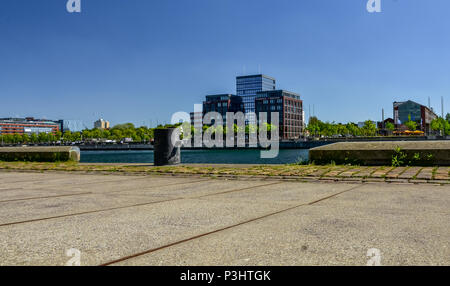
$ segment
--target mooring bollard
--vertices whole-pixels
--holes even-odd
[[[168,128],[164,129],[154,129],[154,165],[157,166],[171,165],[175,165],[180,163],[180,145],[179,134],[180,134],[178,128]]]

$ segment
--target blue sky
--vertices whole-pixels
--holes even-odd
[[[114,123],[132,122],[138,125],[153,125],[169,121],[175,111],[193,111],[193,103],[201,103],[205,94],[222,93],[235,93],[235,76],[261,72],[276,78],[278,87],[300,93],[303,100],[306,113],[314,104],[315,114],[322,120],[342,122],[381,119],[381,108],[385,109],[386,116],[392,116],[392,101],[411,99],[426,105],[430,95],[432,106],[440,114],[440,97],[444,96],[446,113],[450,111],[450,0],[382,0],[382,13],[368,14],[364,0],[82,0],[82,12],[71,14],[66,11],[66,0],[2,0],[0,6],[0,117],[19,116],[31,116],[55,119],[82,119],[90,128],[93,121],[101,117]]]

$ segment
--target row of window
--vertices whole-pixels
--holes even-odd
[[[301,116],[302,115],[298,114],[285,113],[285,117],[286,119],[290,119],[301,120]]]

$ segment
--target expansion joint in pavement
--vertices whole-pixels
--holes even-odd
[[[364,185],[364,184],[354,186],[351,188],[325,197],[314,201],[293,206],[274,212],[267,214],[231,225],[208,232],[194,236],[181,240],[168,244],[155,248],[147,250],[127,256],[114,260],[104,263],[98,266],[107,266],[119,263],[128,260],[151,253],[177,245],[197,239],[210,235],[234,228],[242,225],[247,224],[290,211],[291,210],[304,206],[312,205],[317,203],[337,196],[344,193],[349,192],[358,188]]]

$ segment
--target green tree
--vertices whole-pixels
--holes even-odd
[[[409,121],[405,122],[405,126],[411,131],[415,131],[417,129],[418,125],[418,123],[414,121],[411,120],[411,115],[408,115],[408,120]]]
[[[361,131],[359,127],[354,123],[347,123],[346,126],[347,131],[348,129],[349,134],[355,136],[359,136],[361,135]]]
[[[16,133],[16,134],[13,135],[13,143],[18,144],[23,142],[23,140],[22,135]]]
[[[93,138],[91,130],[86,129],[82,131],[82,139],[85,140],[91,139]]]
[[[112,132],[112,136],[114,140],[119,141],[123,139],[124,137],[122,131],[119,129],[112,129],[111,132]]]
[[[394,131],[395,127],[393,123],[389,122],[387,122],[385,126],[386,130]]]
[[[30,137],[30,141],[33,143],[38,143],[38,135],[37,137],[36,133],[32,133]]]
[[[442,131],[442,135],[450,135],[450,124],[447,120],[442,118],[443,117],[438,117],[440,118],[435,118],[431,123],[431,129],[435,131]]]
[[[29,138],[28,134],[23,134],[22,137],[22,142],[25,143],[29,143],[30,141],[30,136]]]
[[[53,143],[58,140],[56,136],[57,135],[52,134],[54,133],[49,133],[47,136],[47,141]]]
[[[91,138],[98,139],[102,138],[102,130],[97,128],[96,128],[92,130],[91,133]]]
[[[68,130],[64,132],[63,139],[64,141],[68,142],[72,141],[72,132]]]
[[[311,135],[316,136],[320,136],[321,134],[321,127],[322,123],[317,117],[313,116],[312,118],[311,116],[306,129],[308,130]]]
[[[69,140],[73,142],[80,141],[81,141],[81,136],[82,136],[81,132],[75,132],[71,134],[71,139]]]
[[[368,136],[375,136],[377,131],[377,128],[375,124],[370,120],[366,120],[364,123],[363,127],[361,128],[362,130],[363,135]]]
[[[55,137],[57,141],[60,141],[62,138],[62,132],[58,130],[58,131],[55,132]]]
[[[43,133],[39,133],[38,136],[38,142],[41,143],[45,143],[49,142],[49,137],[47,133],[41,132]]]
[[[8,144],[13,143],[14,143],[14,138],[12,134],[8,134],[4,136],[5,143],[10,143]]]

